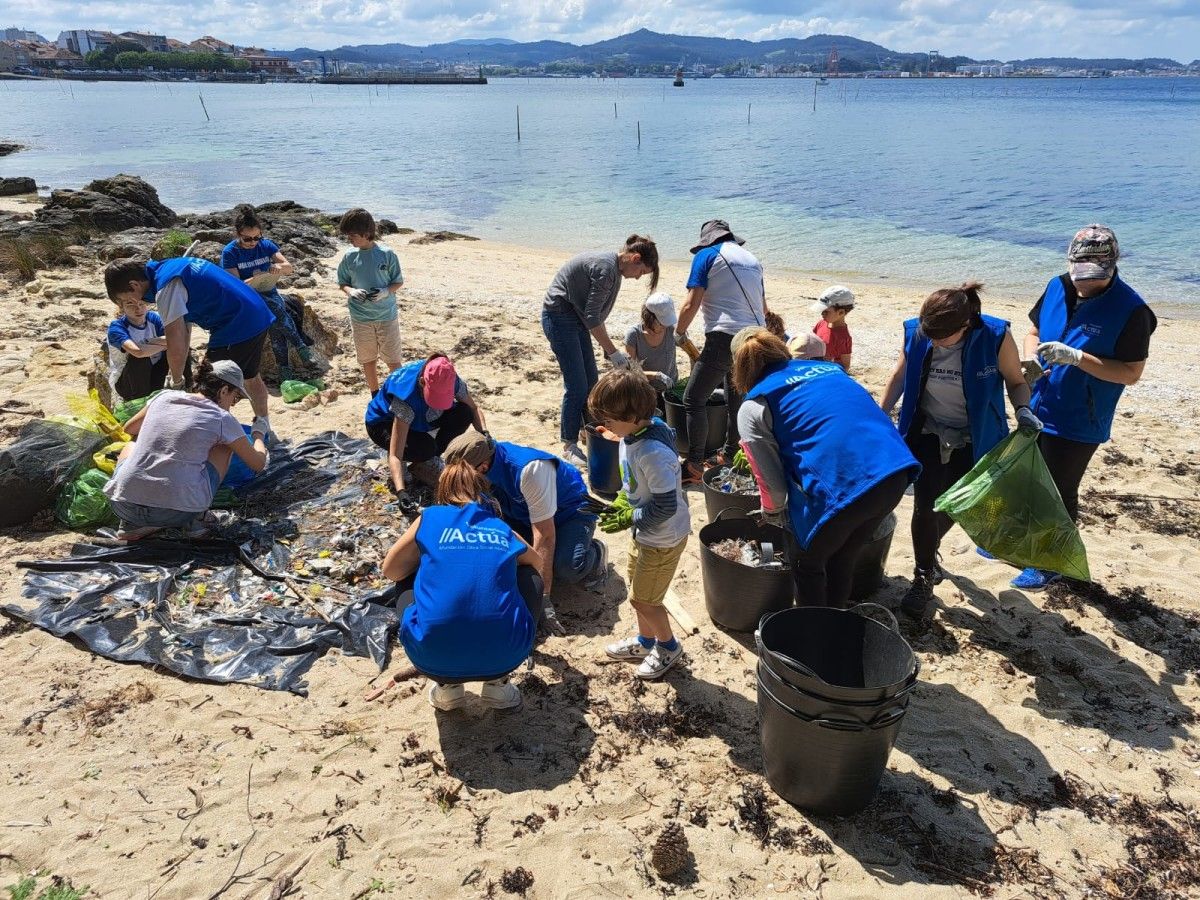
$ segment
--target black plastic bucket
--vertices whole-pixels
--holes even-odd
[[[765,774],[773,789],[787,801],[810,812],[827,815],[850,815],[864,808],[874,796],[900,728],[919,669],[919,661],[901,636],[890,612],[874,604],[862,604],[851,611],[821,607],[800,607],[764,616],[756,636],[759,658],[757,679],[761,742]],[[889,618],[890,628],[854,611],[864,606],[879,609]]]
[[[597,494],[614,497],[621,489],[621,479],[619,467],[619,442],[609,440],[597,432],[594,425],[590,424],[585,426],[586,438],[586,450],[588,466],[587,478],[590,489]]]
[[[705,451],[706,457],[715,453],[724,446],[727,428],[727,419],[728,413],[723,390],[717,390],[711,395],[706,405],[708,432]],[[688,436],[685,409],[681,402],[677,402],[664,395],[666,423],[675,430],[677,451],[682,455],[686,455],[688,451]]]
[[[723,558],[712,551],[710,545],[729,538],[736,538],[770,543],[781,559],[787,537],[784,529],[770,525],[762,525],[738,511],[724,510],[700,530],[701,567],[706,607],[712,621],[727,629],[746,632],[755,630],[763,616],[790,608],[794,601],[794,579],[787,565],[777,570],[750,567]]]
[[[714,467],[707,470],[703,476],[703,490],[708,520],[715,521],[720,512],[725,509],[738,509],[748,513],[761,507],[761,499],[758,493],[748,495],[722,491],[713,484],[721,472],[721,467]]]
[[[861,602],[877,591],[883,584],[885,570],[894,532],[897,526],[897,519],[894,513],[889,513],[881,522],[874,533],[870,542],[864,545],[855,568],[850,598],[854,602]]]

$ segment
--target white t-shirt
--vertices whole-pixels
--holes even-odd
[[[633,537],[638,543],[648,547],[661,548],[675,547],[689,535],[691,525],[688,504],[682,489],[680,460],[674,448],[654,439],[645,438],[631,443],[621,440],[619,454],[623,487],[632,506],[636,508],[649,503],[653,495],[674,491],[676,495],[676,512],[665,522],[652,529],[636,528]]]
[[[523,498],[528,507],[530,521],[532,525],[553,518],[557,511],[557,467],[554,462],[547,460],[536,460],[526,465],[520,475],[520,490]]]
[[[168,325],[177,319],[185,317],[188,311],[188,292],[181,277],[170,280],[155,296],[155,307],[164,325]]]
[[[930,418],[940,425],[957,429],[966,429],[969,425],[965,395],[963,391],[962,372],[962,356],[965,343],[965,338],[955,346],[946,348],[932,347],[928,377],[921,399],[921,409]]]

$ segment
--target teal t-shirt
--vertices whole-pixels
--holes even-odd
[[[337,274],[339,286],[348,286],[365,290],[384,289],[389,285],[404,280],[397,255],[389,248],[377,242],[373,247],[361,250],[353,249],[346,252],[339,264]],[[397,307],[395,295],[390,295],[386,300],[374,302],[348,301],[351,320],[358,323],[391,321],[397,317]]]

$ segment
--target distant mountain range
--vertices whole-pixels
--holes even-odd
[[[523,43],[501,38],[460,40],[421,47],[399,43],[345,46],[324,50],[305,48],[277,52],[295,61],[323,56],[349,63],[398,66],[433,61],[454,64],[524,67],[564,64],[614,68],[653,67],[699,64],[716,68],[738,64],[790,66],[804,65],[823,70],[832,48],[836,47],[842,71],[926,67],[931,62],[926,52],[906,53],[849,36],[821,34],[808,37],[760,41],[663,34],[644,29],[594,44],[579,45],[551,40]],[[1008,61],[1019,67],[1057,66],[1062,68],[1119,69],[1179,68],[1183,65],[1171,59],[1100,59],[1044,58]],[[933,67],[943,69],[970,63],[999,63],[999,60],[976,60],[963,56],[934,56]]]

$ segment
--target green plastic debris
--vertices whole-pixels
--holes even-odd
[[[296,380],[285,380],[280,385],[280,393],[286,403],[294,403],[317,391],[323,390],[325,386],[321,379],[313,379],[308,381]]]
[[[114,407],[113,412],[114,417],[123,425],[144,408],[160,391],[156,391],[144,397],[120,402]]]
[[[1020,428],[982,457],[967,474],[935,501],[934,510],[948,514],[981,547],[997,557],[1021,568],[1034,567],[1089,582],[1090,573],[1084,544],[1076,526],[1069,516],[1037,445],[1037,432]]]
[[[107,474],[95,468],[90,468],[66,485],[59,494],[55,510],[57,519],[72,530],[87,530],[102,526],[113,526],[119,522],[102,490],[109,479]]]
[[[683,400],[683,396],[686,390],[689,378],[685,377],[680,379],[669,389],[664,394],[667,401],[678,404],[682,404]]]

